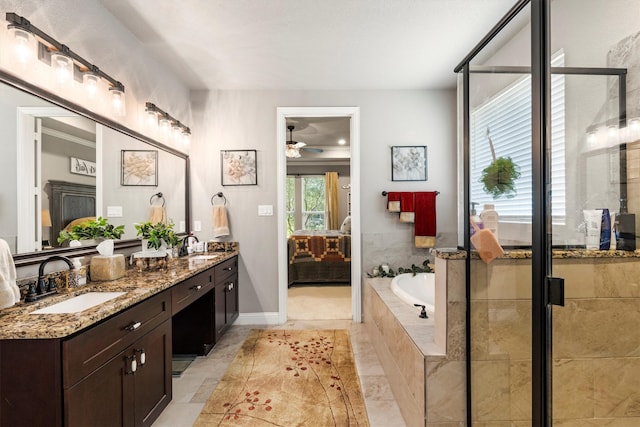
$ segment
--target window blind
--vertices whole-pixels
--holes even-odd
[[[478,203],[478,214],[482,209],[482,204],[493,203],[502,221],[531,222],[532,212],[532,151],[531,76],[527,75],[517,80],[471,112],[470,131],[471,144],[470,191],[471,201]],[[566,209],[565,204],[565,76],[555,74],[551,80],[551,120],[552,124],[551,161],[551,212],[555,223],[564,222]],[[516,194],[513,198],[501,197],[495,200],[483,190],[483,185],[480,180],[484,169],[493,161],[487,135],[488,128],[497,157],[510,157],[519,168],[521,175],[515,182]],[[564,66],[564,55],[561,53],[553,57],[552,66]]]

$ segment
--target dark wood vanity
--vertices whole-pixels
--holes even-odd
[[[157,418],[172,398],[171,354],[187,353],[203,355],[208,353],[238,316],[238,258],[236,254],[191,275],[91,325],[64,337],[37,339],[0,339],[0,425],[5,426],[149,426]]]

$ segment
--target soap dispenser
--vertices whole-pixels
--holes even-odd
[[[494,204],[484,204],[483,210],[480,215],[484,228],[490,230],[495,236],[497,240],[499,238],[498,233],[498,227],[499,217],[498,213],[494,210]]]

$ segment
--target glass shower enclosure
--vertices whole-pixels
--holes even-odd
[[[640,425],[640,254],[636,254],[636,218],[640,215],[640,0],[525,0],[517,2],[457,68],[459,117],[459,246],[467,250],[467,425],[492,426],[531,426]],[[498,216],[497,226],[492,217],[494,210]]]

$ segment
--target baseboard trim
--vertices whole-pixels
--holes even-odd
[[[281,324],[278,312],[262,312],[260,313],[240,313],[234,324],[239,325],[276,325]]]

